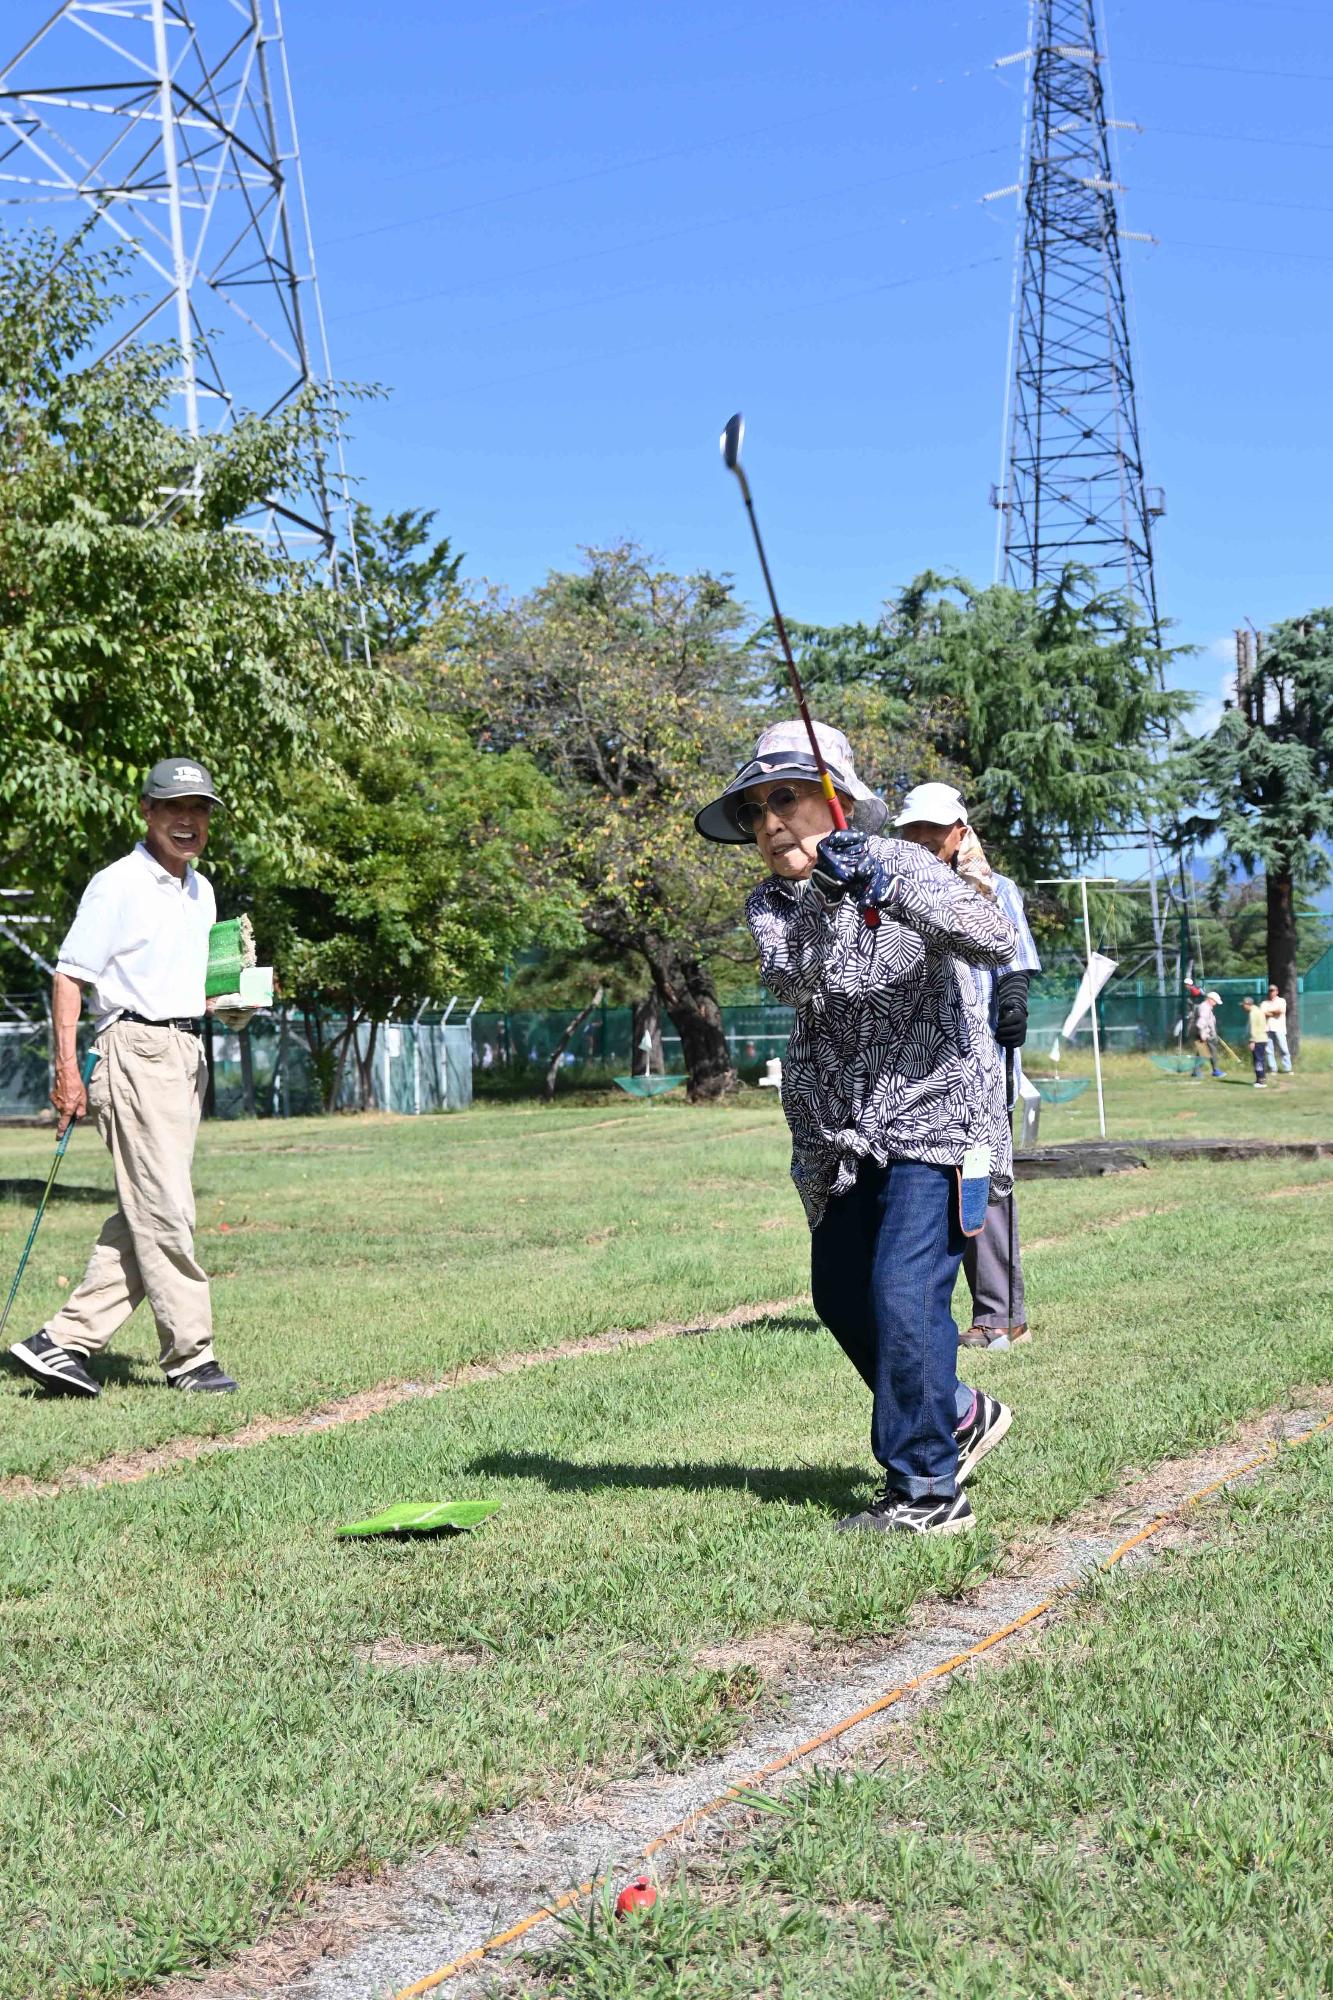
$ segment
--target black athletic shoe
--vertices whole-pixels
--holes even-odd
[[[920,1535],[950,1535],[970,1531],[976,1524],[967,1496],[961,1492],[949,1497],[926,1497],[914,1500],[885,1487],[865,1509],[838,1522],[837,1532],[869,1531],[910,1533]]]
[[[25,1340],[11,1345],[8,1352],[20,1368],[49,1393],[68,1394],[92,1398],[100,1395],[100,1386],[83,1365],[87,1357],[57,1344],[44,1328]]]
[[[970,1478],[985,1455],[1003,1440],[1012,1425],[1013,1412],[996,1399],[978,1391],[974,1416],[968,1426],[954,1433],[959,1453],[957,1479],[960,1486]]]
[[[238,1387],[237,1382],[224,1373],[215,1362],[209,1361],[170,1379],[170,1387],[182,1391],[225,1393],[235,1392]]]

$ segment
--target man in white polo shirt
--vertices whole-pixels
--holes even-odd
[[[17,1364],[48,1391],[93,1397],[101,1391],[87,1365],[146,1296],[159,1326],[161,1367],[175,1389],[230,1392],[238,1386],[214,1360],[209,1282],[194,1253],[194,1203],[190,1170],[207,1078],[202,1036],[209,935],[216,916],[213,889],[192,864],[206,846],[211,809],[220,804],[207,769],[189,758],[166,758],[152,768],[140,804],[146,833],[131,853],[92,877],[59,955],[52,994],[57,1073],[52,1096],[61,1130],[90,1109],[113,1158],[118,1207],[103,1226],[79,1287],[46,1326],[8,1350]],[[91,989],[98,1059],[86,1094],[81,1081],[75,1039],[85,991]]]

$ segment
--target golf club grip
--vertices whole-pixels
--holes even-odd
[[[81,1082],[86,1093],[99,1058],[99,1054],[95,1047],[87,1050],[80,1072]],[[68,1146],[70,1136],[79,1119],[77,1113],[69,1122],[57,1140],[57,1158],[63,1158]]]

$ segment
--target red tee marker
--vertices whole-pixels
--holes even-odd
[[[633,1912],[650,1910],[656,1905],[657,1891],[646,1876],[639,1876],[627,1883],[617,1896],[614,1907],[615,1914],[619,1919]]]

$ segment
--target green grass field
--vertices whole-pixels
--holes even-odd
[[[607,1925],[603,1909],[565,1923],[566,1937],[517,1982],[525,1994],[565,2000],[867,2000],[889,1994],[908,2000],[1025,2000],[1034,1995],[1215,2000],[1218,1995],[1316,2000],[1331,1988],[1329,1844],[1333,1843],[1333,1714],[1327,1671],[1333,1580],[1333,1460],[1327,1448],[1288,1456],[1259,1488],[1237,1492],[1202,1521],[1207,1535],[1146,1576],[1103,1579],[1085,1592],[1081,1612],[1012,1667],[954,1687],[880,1767],[817,1777],[774,1801],[742,1849],[672,1885],[649,1920]]]
[[[977,1487],[978,1534],[938,1545],[846,1545],[829,1527],[870,1489],[865,1394],[803,1305],[757,1326],[542,1366],[388,1410],[364,1423],[214,1456],[141,1482],[0,1505],[0,1639],[7,1689],[0,1804],[8,1855],[0,1895],[0,1995],[6,2000],[71,2000],[225,1956],[295,1907],[305,1886],[459,1835],[486,1808],[719,1748],[768,1697],[756,1669],[699,1666],[701,1647],[796,1623],[823,1640],[896,1630],[917,1600],[995,1572],[1013,1543],[1112,1488],[1126,1471],[1225,1437],[1238,1420],[1333,1378],[1333,1333],[1322,1272],[1333,1214],[1333,1162],[1153,1168],[1149,1173],[1024,1189],[1035,1345],[977,1367],[1019,1412],[1015,1432]],[[46,1402],[4,1377],[1,1472],[46,1477],[135,1447],[305,1409],[372,1384],[446,1379],[460,1363],[803,1293],[808,1250],[776,1106],[758,1093],[721,1112],[671,1106],[485,1111],[450,1119],[213,1127],[203,1134],[197,1177],[203,1258],[215,1276],[219,1350],[243,1378],[244,1394],[202,1410],[158,1386],[151,1325],[128,1328],[97,1405]],[[1142,1123],[1196,1107],[1202,1129],[1230,1131],[1224,1103],[1265,1106],[1266,1129],[1333,1136],[1333,1073],[1261,1096],[1126,1074],[1112,1100]],[[504,1510],[471,1537],[410,1545],[337,1543],[331,1530],[391,1500],[499,1497]],[[79,1269],[99,1208],[67,1196],[43,1225],[19,1324],[35,1326]],[[50,1135],[0,1136],[0,1177],[24,1185],[41,1174]],[[108,1189],[106,1158],[80,1133],[67,1164],[67,1188]],[[30,1215],[26,1197],[2,1205],[5,1253],[16,1256]],[[368,1650],[385,1638],[419,1652],[405,1671],[369,1666]]]

